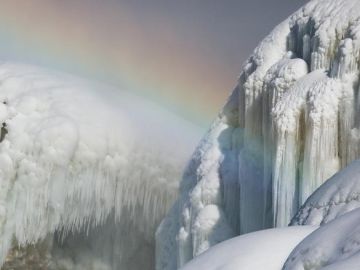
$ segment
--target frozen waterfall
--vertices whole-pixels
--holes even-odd
[[[79,239],[86,234],[89,247],[96,241],[98,251],[109,255],[102,258],[110,269],[154,269],[154,235],[157,226],[177,196],[178,181],[184,164],[198,137],[198,130],[190,124],[140,98],[103,85],[90,83],[65,75],[17,64],[0,63],[0,123],[2,123],[0,153],[0,264],[4,262],[9,250],[15,245],[24,246],[51,240],[55,233],[58,240],[47,247],[54,245],[54,255],[59,263],[67,259],[60,256],[62,246],[69,245],[74,252],[71,257],[84,254],[84,250],[76,251],[71,239]],[[83,269],[100,269],[97,263],[91,264],[94,254],[90,249],[87,263]],[[75,260],[62,266],[69,270],[79,266]],[[109,256],[116,251],[116,256]]]
[[[196,150],[184,174],[180,189],[180,197],[160,226],[157,232],[157,270],[175,269],[215,244],[239,234],[275,226],[286,226],[308,196],[328,178],[359,156],[359,114],[360,2],[356,0],[313,0],[278,26],[260,44],[244,65],[236,87],[209,131]]]

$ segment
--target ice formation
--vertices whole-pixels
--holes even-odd
[[[260,44],[244,65],[238,83],[220,114],[196,150],[184,174],[180,189],[180,197],[160,226],[157,232],[157,270],[176,269],[215,244],[240,234],[275,226],[285,226],[313,191],[317,189],[324,181],[359,157],[360,151],[359,112],[360,0],[312,0],[277,27]]]
[[[0,160],[0,263],[1,265],[14,242],[21,246],[35,243],[53,237],[53,232],[69,244],[69,235],[91,234],[89,241],[97,241],[98,249],[104,246],[103,252],[116,252],[116,256],[108,256],[109,268],[101,268],[88,262],[84,269],[153,269],[154,232],[158,224],[177,196],[178,179],[187,156],[198,137],[197,129],[185,121],[140,98],[100,84],[92,84],[73,77],[18,64],[0,63],[0,121],[1,125]],[[110,237],[99,237],[96,231],[102,228]],[[75,269],[77,262],[73,262],[64,269]],[[106,246],[117,247],[116,251],[106,250]],[[132,258],[136,253],[137,259]]]
[[[194,259],[180,269],[184,270],[256,270],[260,269],[273,270],[280,270],[287,258],[293,248],[316,228],[311,226],[298,226],[296,227],[291,227],[271,229],[247,234],[230,239],[215,246]]]

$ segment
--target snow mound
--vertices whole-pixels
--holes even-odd
[[[36,243],[56,231],[65,238],[67,234],[88,230],[104,223],[111,214],[116,222],[121,223],[124,231],[134,231],[138,232],[134,238],[124,236],[122,244],[118,244],[118,254],[125,250],[130,257],[144,245],[145,240],[151,251],[154,247],[154,232],[160,221],[177,196],[178,180],[187,156],[197,138],[197,130],[190,124],[142,99],[103,85],[86,82],[69,76],[22,65],[7,63],[0,63],[0,123],[1,127],[0,150],[0,264],[3,262],[14,240],[20,245]],[[132,269],[119,263],[118,268]],[[151,260],[147,268],[152,269]]]
[[[354,210],[322,226],[303,240],[292,252],[284,265],[283,270],[353,270],[359,270],[360,254],[360,209]]]
[[[195,152],[184,174],[180,188],[180,197],[157,231],[157,270],[176,269],[215,244],[240,234],[275,226],[286,226],[311,194],[330,177],[360,156],[359,102],[360,22],[360,2],[356,0],[313,0],[274,29],[259,45],[244,65],[237,84],[224,107]],[[206,224],[203,229],[199,224]]]
[[[239,270],[237,269],[248,270],[262,269],[271,270],[280,270],[289,254],[294,247],[309,234],[317,228],[310,226],[300,226],[298,227],[291,227],[276,229],[271,229],[247,234],[228,240],[213,247],[194,259],[183,267],[180,270]]]
[[[291,225],[321,225],[327,223],[332,220],[337,218],[342,215],[355,209],[360,207],[360,160],[356,160],[347,167],[336,174],[328,180],[311,195],[292,220]]]

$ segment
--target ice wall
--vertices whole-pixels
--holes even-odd
[[[359,96],[360,2],[356,0],[313,0],[282,23],[258,46],[245,64],[237,85],[223,109],[194,154],[182,180],[179,199],[159,228],[157,234],[157,269],[176,269],[211,246],[235,235],[273,226],[285,226],[311,193],[328,178],[359,156]]]
[[[154,232],[160,221],[177,196],[178,181],[184,162],[197,138],[198,131],[190,124],[140,98],[103,85],[90,83],[68,76],[27,66],[8,63],[0,63],[0,123],[2,124],[0,148],[0,264],[2,264],[9,250],[15,242],[21,246],[37,243],[55,232],[63,238],[68,239],[67,235],[85,234],[90,231],[103,227],[109,216],[113,217],[113,226],[120,226],[117,231],[107,229],[114,232],[113,238],[108,241],[97,241],[100,246],[109,245],[114,238],[121,243],[115,245],[117,254],[116,263],[111,263],[109,269],[153,269]],[[142,246],[149,252],[139,252]],[[124,237],[119,237],[119,232],[123,232]]]

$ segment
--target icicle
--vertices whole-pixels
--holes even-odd
[[[308,196],[328,178],[340,169],[340,162],[338,154],[338,117],[339,101],[342,94],[342,87],[340,83],[333,79],[328,80],[314,88],[310,94],[307,111],[308,115],[307,132],[304,157],[305,156],[303,172],[303,180],[300,184],[300,202],[304,203]]]
[[[302,58],[308,63],[310,63],[311,57],[311,39],[309,35],[307,34],[306,33],[303,37],[303,45]]]
[[[340,42],[338,51],[337,56],[334,63],[330,73],[331,77],[340,78],[344,78],[345,75],[355,70],[355,64],[353,50],[352,39],[348,38]]]
[[[193,233],[191,229],[203,209],[211,204],[205,199],[197,199],[200,194],[212,187],[222,189],[213,193],[220,194],[215,204],[224,215],[221,220],[230,227],[239,224],[240,228],[237,232],[244,233],[272,226],[286,226],[301,203],[330,176],[356,158],[360,157],[359,142],[359,65],[360,37],[359,2],[355,0],[340,0],[338,6],[327,0],[314,0],[297,12],[275,30],[258,46],[245,64],[237,89],[236,102],[230,98],[224,110],[198,148],[195,159],[183,180],[187,188],[181,189],[182,197],[177,203],[180,209],[187,208],[191,217],[179,225],[173,225],[171,233],[163,227],[161,233],[167,237],[159,237],[161,246],[171,248],[170,243],[174,243],[174,236],[185,230],[188,241],[185,248],[197,255],[193,248],[212,246],[209,239],[218,233],[207,229],[204,233],[199,226]],[[238,125],[226,121],[226,116],[229,111],[238,112]],[[240,143],[235,147],[228,147],[234,136],[239,136]],[[159,264],[163,265],[167,260],[165,255],[159,254]],[[181,218],[182,212],[174,209],[170,214]],[[232,170],[234,159],[237,164],[238,174]],[[236,187],[235,177],[238,182],[238,191],[230,192],[232,187]],[[212,181],[203,181],[209,177],[215,177],[216,186]],[[239,197],[239,204],[234,203],[233,199]],[[234,222],[232,217],[239,217],[238,223]],[[173,270],[165,267],[157,270]],[[232,136],[225,136],[228,132],[232,132]]]

